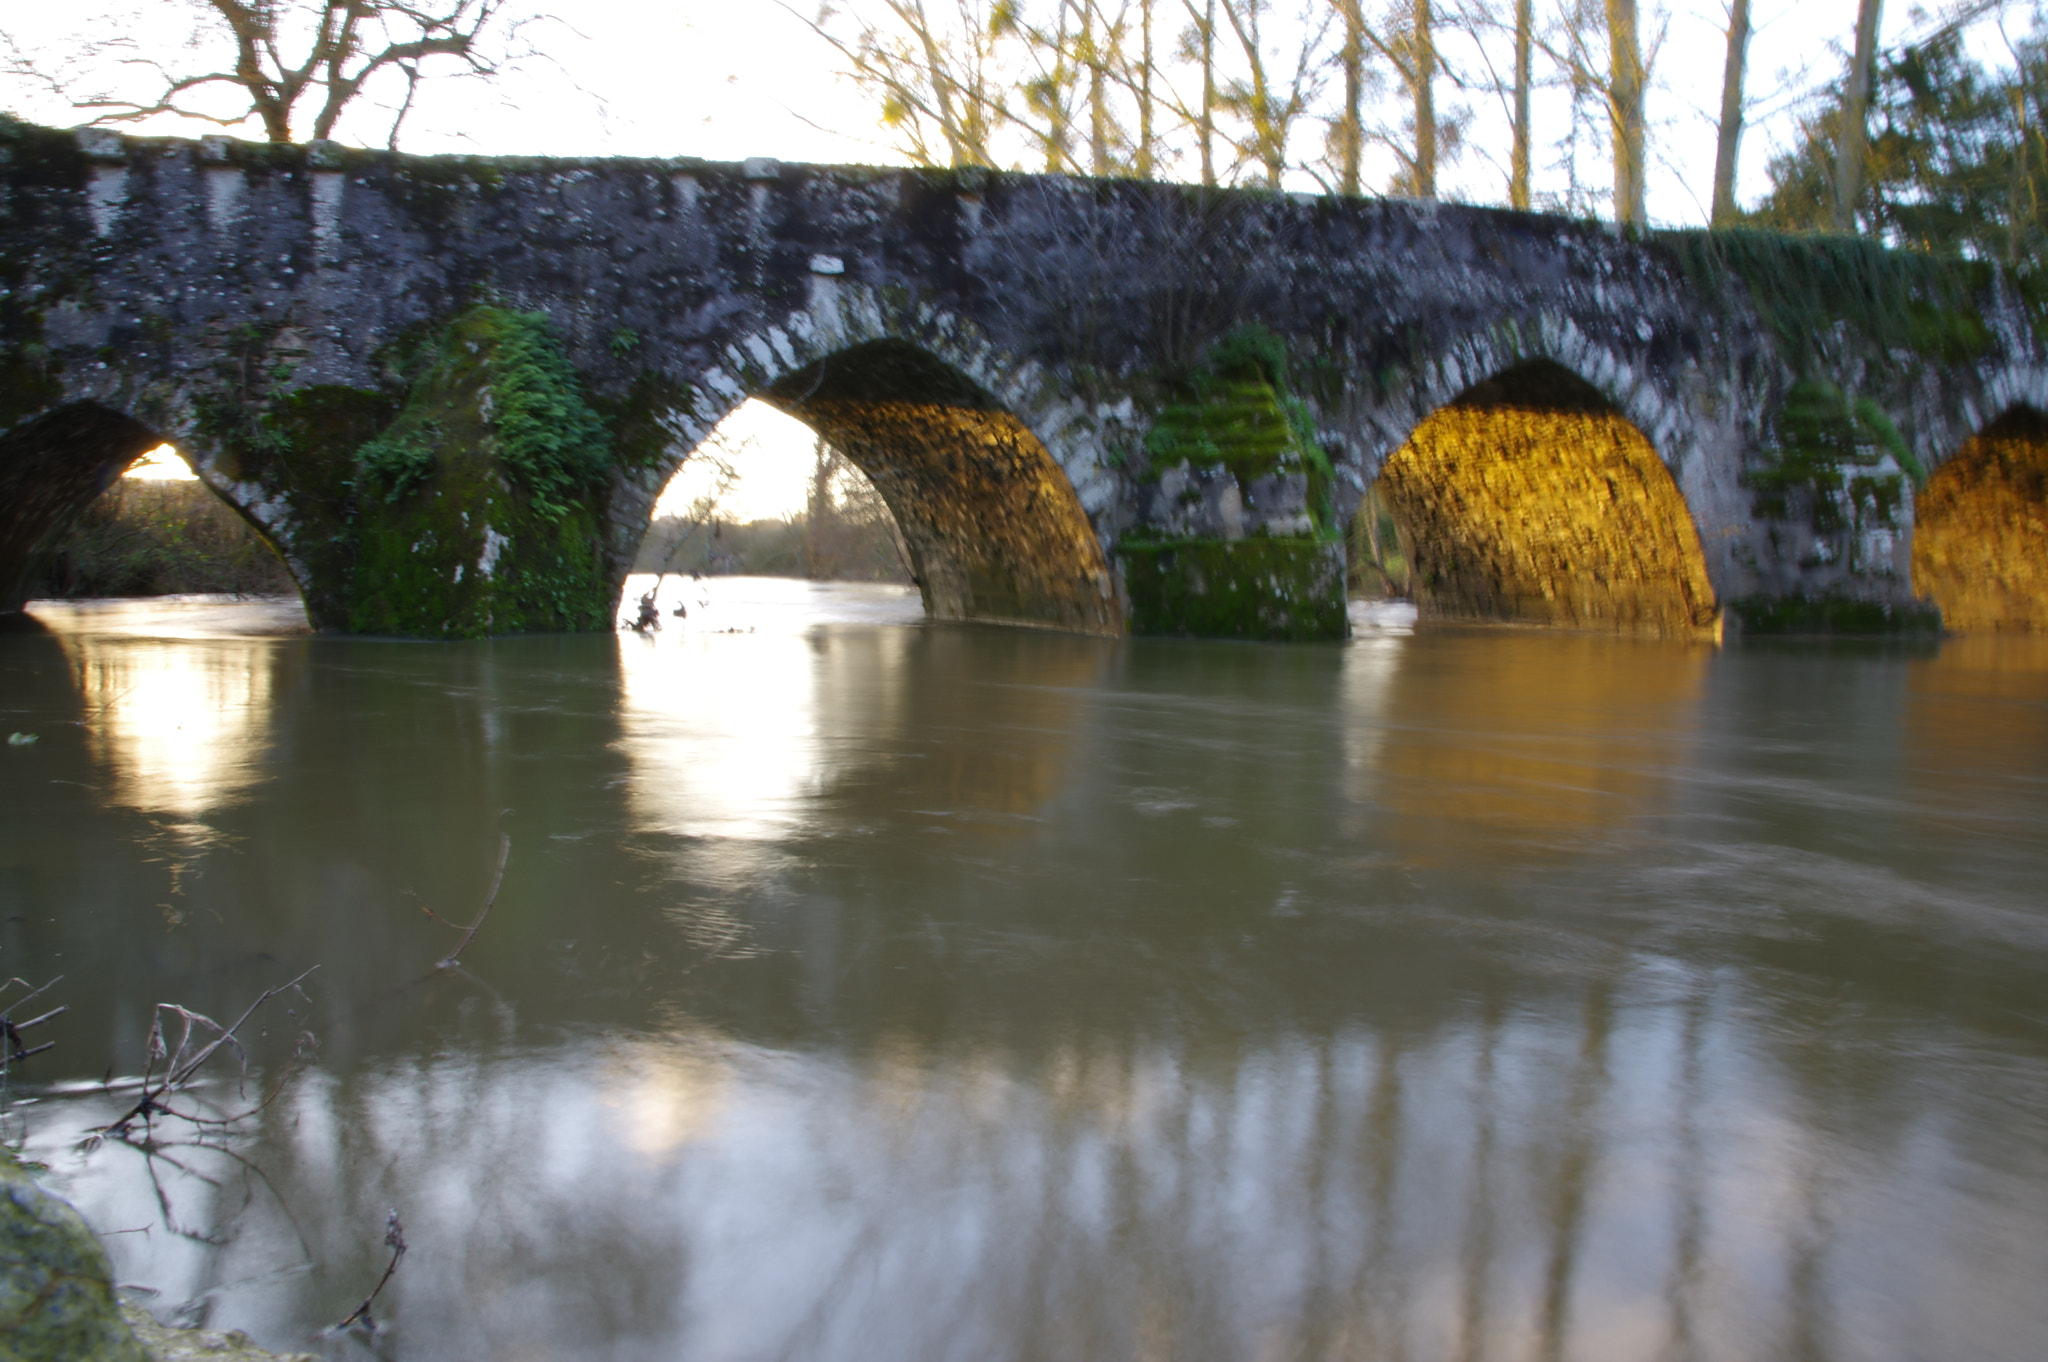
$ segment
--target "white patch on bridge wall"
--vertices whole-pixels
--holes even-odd
[[[341,214],[346,182],[346,175],[337,171],[321,171],[314,174],[311,199],[311,211],[317,263],[328,264],[339,258]]]
[[[686,215],[694,215],[697,210],[700,193],[700,184],[694,176],[687,174],[675,174],[670,179],[681,212]]]
[[[840,308],[840,282],[838,278],[814,273],[809,282],[807,312],[791,317],[791,328],[801,343],[819,344],[836,333]]]
[[[484,547],[477,564],[480,574],[487,579],[494,576],[495,568],[503,551],[511,542],[509,537],[498,533],[494,528],[486,525],[484,535]]]
[[[117,226],[120,214],[128,198],[127,188],[128,172],[126,165],[98,165],[93,168],[88,190],[88,205],[95,232],[100,237],[110,236]]]
[[[204,173],[209,221],[216,232],[225,232],[241,214],[247,187],[246,177],[240,170],[227,167],[210,167]]]

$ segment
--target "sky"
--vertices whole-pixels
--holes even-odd
[[[424,82],[399,146],[412,153],[694,156],[723,161],[766,155],[794,161],[900,163],[869,97],[837,74],[841,59],[791,10],[773,0],[576,0],[553,7],[563,18],[529,18],[515,40],[534,54],[493,82],[449,78]],[[1722,0],[1643,0],[1645,46],[1652,58],[1650,216],[1659,224],[1697,224],[1705,221],[1725,46]],[[1753,0],[1749,90],[1754,106],[1744,144],[1738,197],[1752,202],[1767,189],[1767,161],[1796,138],[1801,96],[1824,86],[1842,66],[1841,49],[1853,27],[1857,0]],[[0,27],[46,68],[58,69],[81,31],[131,33],[138,55],[180,64],[198,0],[74,0],[70,4],[6,6]],[[751,403],[735,439],[746,443],[743,519],[800,508],[811,459],[811,435],[800,426]],[[1505,118],[1495,99],[1446,84],[1438,93],[1440,107],[1466,106],[1472,114],[1468,152],[1439,173],[1444,198],[1500,203],[1505,197],[1503,172],[1485,153],[1506,146]],[[17,81],[0,84],[0,107],[58,126],[84,120],[69,106]],[[1928,27],[1920,8],[1893,0],[1884,13],[1883,40],[1894,43]],[[1539,142],[1560,135],[1570,121],[1562,93],[1539,93],[1535,117]],[[389,119],[370,109],[340,130],[345,141],[381,146]],[[1539,157],[1536,190],[1560,190],[1565,174],[1553,155]],[[1995,25],[1974,28],[1972,48],[1993,59],[2002,50]],[[1597,150],[1580,163],[1580,176],[1606,184],[1609,166]],[[146,130],[192,135],[213,129],[165,119]],[[1281,20],[1313,0],[1275,0]],[[2022,5],[2014,4],[2013,32],[2026,28]],[[842,2],[842,8],[877,8],[875,0]],[[1160,15],[1179,11],[1173,0],[1159,0]],[[696,496],[677,491],[664,510]],[[1384,179],[1392,165],[1384,155],[1375,170]]]

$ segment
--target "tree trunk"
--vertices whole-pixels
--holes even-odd
[[[1338,7],[1344,26],[1344,40],[1339,55],[1344,84],[1343,109],[1338,131],[1340,192],[1349,196],[1361,193],[1365,39],[1359,0],[1338,0]]]
[[[1201,30],[1202,98],[1199,135],[1202,184],[1206,187],[1214,187],[1217,183],[1214,165],[1213,144],[1215,126],[1214,113],[1216,98],[1215,73],[1215,0],[1207,0],[1205,15]]]
[[[1433,85],[1436,64],[1433,37],[1431,0],[1413,0],[1413,72],[1412,87],[1415,128],[1415,193],[1418,198],[1433,201],[1436,197],[1437,128],[1434,110]]]
[[[1606,0],[1610,46],[1609,98],[1614,150],[1614,211],[1618,224],[1640,227],[1646,219],[1644,73],[1641,57],[1636,0]]]
[[[1513,142],[1510,171],[1510,207],[1527,212],[1532,207],[1531,188],[1532,135],[1531,116],[1531,97],[1533,57],[1533,0],[1517,0],[1515,24],[1514,110]]]
[[[1744,88],[1747,43],[1750,35],[1749,0],[1730,0],[1727,48],[1712,197],[1711,223],[1718,227],[1734,222],[1737,212],[1735,197],[1738,153],[1744,118]]]
[[[1150,181],[1154,173],[1154,101],[1153,90],[1154,60],[1152,27],[1154,0],[1142,0],[1140,12],[1142,29],[1142,55],[1139,97],[1139,135],[1135,167],[1137,178]]]
[[[1860,0],[1853,63],[1846,86],[1837,146],[1832,226],[1838,232],[1854,232],[1867,150],[1867,115],[1882,0]]]
[[[1108,117],[1106,79],[1106,64],[1108,56],[1098,39],[1095,26],[1095,0],[1088,0],[1082,11],[1080,47],[1088,62],[1091,173],[1098,178],[1109,175]]]

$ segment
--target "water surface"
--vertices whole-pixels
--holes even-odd
[[[156,1311],[296,1347],[348,1312],[382,1271],[385,1213],[399,1209],[412,1248],[379,1305],[385,1354],[401,1358],[2034,1359],[2048,1324],[2048,648],[2025,640],[1714,647],[1508,629],[1418,631],[1379,611],[1348,645],[1285,647],[1097,638],[925,623],[904,591],[737,579],[692,584],[660,634],[441,644],[309,637],[291,606],[205,602],[36,606],[41,629],[0,634],[0,730],[37,739],[0,749],[0,975],[63,976],[57,1048],[14,1086],[7,1122],[93,1221]],[[232,1112],[259,1100],[305,1029],[319,1057],[232,1141],[76,1151],[119,1100],[98,1085],[140,1071],[150,1004],[170,1000],[219,1016],[314,964],[304,999],[267,1011],[243,1099],[226,1083],[195,1096]],[[501,897],[456,972],[432,972],[458,935],[421,911],[473,916],[504,833],[513,844]]]

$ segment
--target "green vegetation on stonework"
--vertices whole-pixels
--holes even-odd
[[[1248,491],[1250,481],[1279,473],[1304,472],[1309,482],[1309,510],[1319,535],[1327,537],[1342,531],[1331,504],[1333,472],[1328,456],[1316,443],[1313,423],[1306,406],[1289,389],[1287,353],[1283,342],[1268,329],[1255,325],[1238,328],[1213,344],[1197,368],[1168,382],[1171,397],[1146,437],[1146,450],[1155,472],[1185,463],[1192,468],[1223,467]]]
[[[435,333],[418,338],[410,352],[413,387],[397,418],[356,450],[356,517],[350,528],[356,550],[343,624],[351,632],[451,638],[603,629],[611,622],[610,584],[604,567],[597,493],[611,464],[613,444],[542,316],[479,305]]]
[[[1850,398],[1831,384],[1808,378],[1792,385],[1778,414],[1773,464],[1749,473],[1747,481],[1755,494],[1758,513],[1772,519],[1787,519],[1795,494],[1807,504],[1816,533],[1831,533],[1844,528],[1844,493],[1855,516],[1868,523],[1892,526],[1904,495],[1901,475],[1853,471],[1876,469],[1887,452],[1917,486],[1926,476],[1892,423],[1872,401]]]
[[[1939,609],[1924,605],[1905,605],[1832,596],[1746,597],[1728,601],[1727,608],[1745,635],[1890,635],[1923,636],[1938,634],[1943,630]]]
[[[1132,633],[1142,635],[1303,642],[1342,639],[1348,635],[1343,556],[1340,545],[1316,540],[1254,537],[1240,540],[1186,540],[1119,545],[1117,553],[1124,573]]]
[[[484,385],[479,396],[498,459],[530,493],[534,510],[549,518],[560,518],[579,495],[601,484],[612,463],[611,438],[602,420],[584,397],[578,377],[563,352],[546,314],[478,305],[456,318],[426,350],[414,387],[415,396],[450,379],[452,370],[479,367]],[[393,502],[419,485],[430,471],[444,437],[431,415],[414,399],[390,429],[357,452],[361,486]]]
[[[1980,306],[1998,278],[1992,264],[1922,251],[1889,249],[1867,238],[1740,229],[1659,233],[1695,287],[1722,307],[1732,303],[1727,280],[1738,277],[1797,377],[1778,415],[1768,464],[1747,474],[1760,516],[1783,520],[1801,503],[1819,534],[1843,530],[1851,518],[1890,526],[1904,495],[1899,475],[1870,473],[1886,453],[1915,485],[1925,482],[1926,472],[1892,421],[1874,400],[1845,392],[1817,375],[1826,367],[1822,349],[1841,326],[1886,354],[1903,350],[1943,364],[1968,364],[1993,343]],[[2007,279],[2025,297],[2025,280]]]
[[[1997,278],[1995,268],[1987,262],[1915,250],[1894,250],[1862,237],[1818,233],[1802,234],[1738,228],[1660,232],[1652,237],[1673,255],[1687,278],[1708,301],[1724,308],[1738,304],[1727,285],[1731,278],[1742,280],[1753,308],[1779,341],[1784,358],[1796,373],[1807,374],[1819,365],[1822,348],[1841,325],[1886,353],[1903,350],[1940,363],[1964,364],[1987,352],[1993,337],[1983,317],[1982,300]]]
[[[359,447],[356,456],[360,487],[367,492],[381,490],[383,501],[395,503],[423,483],[435,466],[435,455],[443,440],[440,425],[429,418],[398,425]]]

